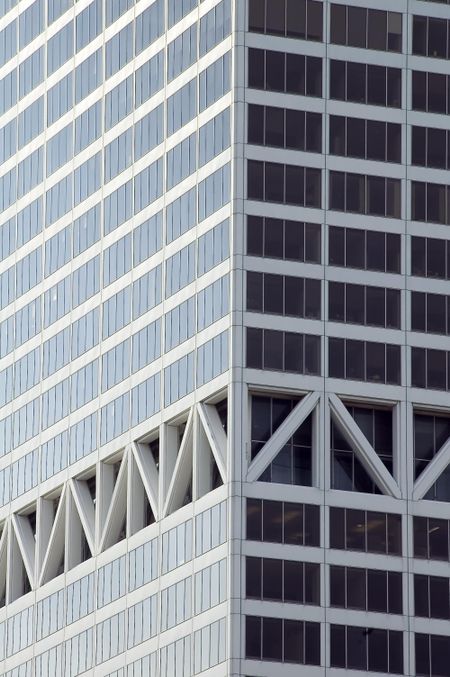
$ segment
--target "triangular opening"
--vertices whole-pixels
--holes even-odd
[[[438,478],[433,484],[424,496],[424,500],[429,500],[445,502],[450,502],[450,466],[447,466],[446,468]]]
[[[9,581],[9,598],[8,603],[12,602],[31,591],[32,587],[22,555],[18,541],[15,532],[14,528],[10,528],[10,552]]]
[[[7,569],[7,539],[6,526],[4,523],[0,528],[1,529],[0,542],[0,608],[6,606],[6,593],[7,587],[6,583]]]
[[[393,475],[393,414],[392,409],[356,406],[348,403],[344,403],[348,411],[369,443],[375,451],[389,472]]]
[[[135,459],[130,455],[131,469],[131,473],[129,491],[129,531],[130,535],[135,533],[152,524],[156,521],[154,516],[146,490]]]
[[[277,397],[258,395],[251,395],[251,459],[253,460],[262,448],[299,402],[302,398],[281,397]]]
[[[51,524],[46,524],[46,532],[48,536],[41,577],[41,584],[45,583],[62,574],[65,570],[65,539],[66,505],[66,490],[58,496],[49,497],[45,499],[51,510]]]
[[[102,549],[105,549],[126,538],[127,534],[127,498],[128,468],[128,454],[125,454],[120,461],[111,464],[105,463],[105,470],[110,471],[108,474],[113,487],[111,494],[111,499],[107,511],[102,541]]]
[[[356,492],[380,494],[382,493],[377,485],[360,461],[357,453],[352,447],[342,433],[337,423],[331,417],[330,424],[330,446],[331,468],[331,488],[340,490]]]
[[[196,488],[195,497],[199,498],[214,490],[223,484],[222,478],[207,432],[204,427],[201,416],[199,416],[197,420],[198,425],[197,429],[196,450]],[[188,487],[189,491],[191,491],[191,487]]]
[[[228,402],[227,398],[226,398],[216,404],[215,406],[225,433],[227,435],[228,415]]]
[[[85,531],[74,497],[70,494],[70,505],[71,507],[69,517],[69,539],[67,544],[68,558],[67,567],[70,569],[91,558],[92,554]]]
[[[187,422],[178,427],[178,439],[180,443],[174,468],[167,496],[165,508],[165,514],[169,514],[192,502],[193,494],[192,490],[193,484],[193,419],[191,415]]]
[[[148,447],[153,457],[157,470],[159,470],[159,460],[160,446],[160,442],[159,438],[156,438],[156,439],[148,443],[147,444]]]
[[[302,423],[294,434],[269,465],[258,479],[260,481],[274,483],[287,484],[303,486],[312,486],[312,466],[313,444],[313,413],[311,413]]]
[[[450,418],[442,415],[434,414],[430,412],[414,412],[414,460],[415,478],[416,480],[439,452],[450,437]],[[436,492],[442,495],[445,495],[444,483],[444,479],[439,478],[437,482]],[[437,500],[447,500],[445,499],[434,499]],[[445,473],[443,473],[442,478],[444,477]]]

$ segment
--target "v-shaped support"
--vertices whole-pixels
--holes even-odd
[[[252,482],[257,480],[274,459],[284,446],[310,414],[316,406],[320,398],[320,393],[314,392],[305,396],[293,409],[261,449],[250,465],[247,474],[247,481]]]
[[[17,541],[24,564],[31,586],[35,587],[35,541],[29,521],[26,516],[13,514],[11,520]]]
[[[210,448],[218,468],[223,482],[227,482],[227,438],[220,419],[219,415],[215,406],[199,403],[197,406],[197,410],[200,421],[209,443]]]
[[[95,534],[95,508],[88,488],[85,482],[81,480],[71,479],[70,482],[70,488],[73,500],[79,516],[90,550],[93,555],[96,553]]]
[[[66,506],[66,487],[64,487],[59,502],[44,558],[39,579],[39,586],[49,581],[57,575],[58,569],[61,559],[65,554],[65,528]]]
[[[159,474],[151,451],[141,444],[136,442],[131,445],[131,450],[140,474],[154,518],[158,521],[159,515],[158,503],[159,501]]]
[[[348,442],[351,446],[363,466],[373,480],[384,494],[392,496],[396,498],[401,498],[401,492],[395,480],[389,472],[343,403],[335,394],[331,393],[329,396],[329,402],[332,415]]]
[[[117,542],[119,537],[124,519],[126,519],[127,505],[127,484],[128,454],[126,449],[125,451],[117,477],[116,483],[113,491],[110,505],[106,516],[105,523],[100,541],[100,545],[99,550],[102,551]]]
[[[174,469],[167,493],[167,495],[163,510],[163,517],[183,506],[183,500],[190,482],[192,481],[193,458],[193,429],[194,417],[191,410],[191,415],[189,416],[179,450]]]

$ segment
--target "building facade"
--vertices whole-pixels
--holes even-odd
[[[390,674],[441,677],[450,676],[450,49],[450,5],[444,0],[78,0],[0,0],[0,674],[6,677],[191,677],[249,677]]]

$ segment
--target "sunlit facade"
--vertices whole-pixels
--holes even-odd
[[[435,0],[137,0],[0,0],[0,675],[7,677],[192,677],[250,677],[384,674],[450,676],[450,129],[450,4]]]

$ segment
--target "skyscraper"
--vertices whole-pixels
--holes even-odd
[[[0,0],[0,674],[6,677],[192,677],[341,676],[349,671],[444,677],[450,675],[450,101],[450,5],[442,0],[81,0]]]

